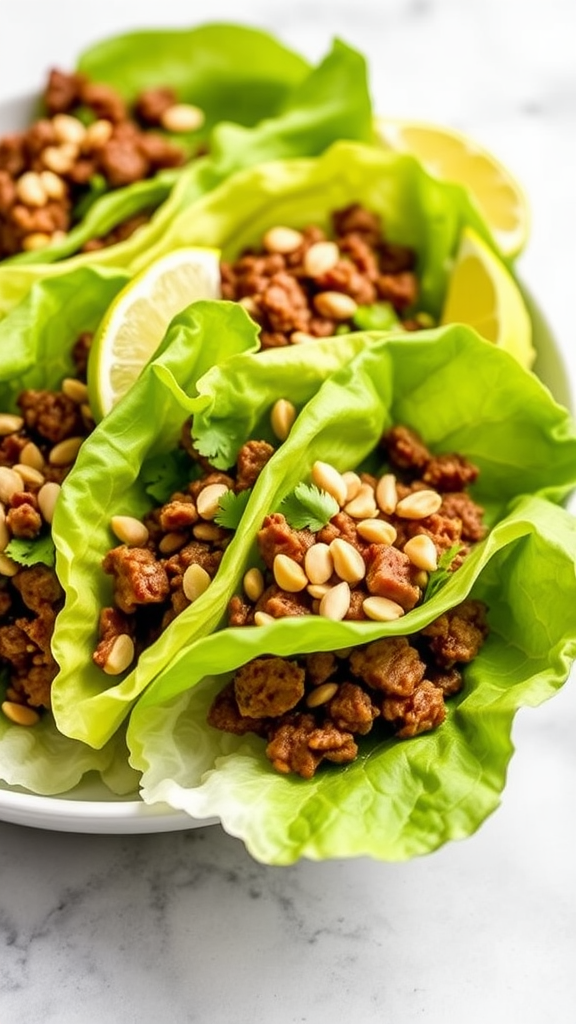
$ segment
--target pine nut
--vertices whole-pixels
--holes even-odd
[[[196,502],[197,510],[202,519],[213,520],[218,511],[220,499],[230,490],[226,484],[220,483],[206,485],[199,493]]]
[[[196,539],[213,543],[222,541],[226,535],[223,528],[212,522],[207,521],[203,521],[194,525],[192,531],[193,535]]]
[[[349,584],[345,581],[343,581],[332,588],[320,599],[319,614],[322,616],[335,621],[339,621],[345,618],[350,606],[350,589]]]
[[[238,304],[242,306],[250,316],[254,316],[257,312],[258,306],[253,296],[248,295],[242,297],[238,300]]]
[[[47,524],[51,524],[53,520],[54,512],[57,500],[61,489],[58,483],[50,481],[42,485],[37,495],[38,505],[43,518]]]
[[[91,430],[94,425],[94,417],[90,405],[87,403],[82,403],[80,406],[80,411],[82,418],[87,430]]]
[[[290,343],[298,345],[299,344],[305,344],[309,342],[313,342],[319,339],[315,336],[303,331],[293,331],[290,336]]]
[[[283,554],[277,554],[274,559],[273,566],[273,572],[276,583],[281,589],[291,593],[296,593],[302,590],[307,586],[309,581],[303,568],[291,558]]]
[[[340,257],[339,249],[336,243],[332,241],[321,241],[311,245],[304,255],[303,264],[305,274],[313,278],[320,277],[335,267]]]
[[[24,482],[20,474],[11,468],[0,465],[0,500],[4,503],[9,503],[14,494],[19,493],[25,490]]]
[[[65,378],[62,383],[61,388],[62,392],[76,404],[81,405],[87,402],[88,398],[88,389],[85,383],[75,378]]]
[[[358,474],[352,471],[348,471],[342,474],[342,475],[347,487],[347,493],[346,498],[347,502],[352,501],[358,494],[362,486],[362,482]]]
[[[67,114],[59,113],[52,118],[52,124],[57,142],[71,144],[77,147],[81,145],[85,137],[86,132],[86,128],[82,122],[77,118]]]
[[[45,478],[42,472],[35,468],[25,464],[19,463],[12,468],[21,476],[24,483],[28,485],[41,486],[44,482]]]
[[[117,538],[124,543],[130,546],[139,547],[145,546],[149,538],[149,532],[145,524],[135,517],[120,515],[116,515],[111,518],[110,523],[111,528]]]
[[[263,246],[268,252],[282,254],[288,254],[297,250],[303,244],[303,236],[300,232],[289,227],[279,225],[268,230],[263,237]]]
[[[179,550],[185,543],[187,538],[185,533],[177,531],[170,531],[164,535],[158,545],[159,551],[164,555],[169,555]]]
[[[0,576],[11,577],[15,576],[20,571],[21,567],[2,551],[0,554]]]
[[[408,540],[404,546],[403,550],[413,564],[418,568],[430,572],[435,571],[438,567],[438,558],[436,546],[431,538],[425,534],[421,534],[415,536]]]
[[[29,706],[12,701],[7,700],[2,702],[1,709],[5,716],[12,722],[17,725],[24,726],[34,726],[40,719],[39,713]]]
[[[114,640],[103,668],[104,672],[109,675],[118,675],[125,671],[133,661],[135,653],[135,648],[133,640],[129,635],[124,633],[116,636]]]
[[[412,492],[400,501],[398,503],[395,510],[395,514],[403,518],[416,519],[423,519],[433,514],[438,511],[442,503],[441,495],[437,492],[429,489],[423,489]]]
[[[296,418],[297,412],[293,403],[286,399],[278,399],[272,408],[271,415],[271,426],[275,435],[280,441],[284,441],[288,436]]]
[[[364,600],[362,606],[365,613],[371,620],[384,622],[393,621],[404,615],[404,609],[397,603],[384,597],[378,596],[370,596]]]
[[[4,508],[0,504],[0,553],[4,551],[11,538],[11,534],[6,523],[6,514]]]
[[[264,592],[264,578],[260,568],[254,567],[246,571],[243,578],[243,588],[248,599],[254,603],[257,602]]]
[[[40,232],[34,232],[25,236],[22,241],[22,246],[23,250],[29,252],[41,249],[49,245],[52,239],[50,234]]]
[[[337,501],[340,506],[344,505],[346,501],[347,487],[342,475],[331,465],[325,462],[317,460],[313,465],[311,473],[312,481],[319,488],[327,492]]]
[[[378,512],[375,499],[374,491],[371,485],[363,482],[359,491],[355,498],[345,504],[344,511],[353,518],[361,520],[372,518],[376,516]]]
[[[357,532],[363,539],[371,543],[389,545],[393,544],[396,539],[397,533],[396,529],[389,523],[384,520],[373,518],[359,521],[356,525]]]
[[[366,565],[360,552],[349,542],[342,538],[335,538],[330,545],[330,550],[334,564],[334,569],[338,576],[350,584],[356,584],[366,576]]]
[[[201,108],[191,104],[179,103],[168,107],[163,113],[160,118],[161,124],[165,131],[176,133],[184,133],[198,130],[205,123],[205,115]]]
[[[326,584],[309,584],[306,588],[307,593],[316,601],[320,601],[324,595],[332,588]]]
[[[24,425],[24,418],[18,415],[6,413],[0,413],[0,436],[7,436],[11,434],[16,433],[22,429]]]
[[[48,198],[57,201],[64,199],[67,193],[67,189],[63,179],[52,171],[48,170],[40,171],[39,176]]]
[[[27,442],[21,450],[20,453],[20,464],[29,466],[41,471],[45,465],[45,459],[39,447],[33,442]]]
[[[307,695],[305,703],[310,708],[321,706],[331,700],[335,695],[339,688],[337,683],[325,682],[314,689]]]
[[[414,584],[418,587],[423,591],[426,589],[429,579],[428,572],[420,568],[417,573],[414,574],[413,579]]]
[[[64,467],[72,464],[76,458],[81,446],[84,441],[84,437],[78,436],[73,436],[65,439],[58,443],[50,450],[48,458],[50,464],[59,467]]]
[[[392,474],[384,474],[377,482],[375,494],[378,507],[386,514],[390,514],[394,513],[398,500],[396,477]]]
[[[113,130],[113,125],[109,120],[103,119],[98,119],[86,127],[85,134],[82,143],[82,148],[84,152],[90,152],[91,150],[98,149],[105,145],[111,137]]]
[[[189,601],[193,602],[207,590],[211,582],[211,578],[208,572],[199,564],[193,563],[187,567],[183,575],[182,582],[182,586],[184,594]]]
[[[341,292],[333,291],[319,292],[314,298],[313,301],[316,311],[323,317],[340,321],[351,319],[357,311],[357,303],[353,298]]]
[[[46,168],[59,175],[66,175],[72,168],[77,156],[77,147],[67,143],[57,146],[48,146],[42,152],[42,161]]]
[[[28,171],[21,175],[16,184],[16,193],[20,201],[27,206],[39,208],[45,206],[48,200],[48,196],[39,174],[32,171]]]
[[[333,560],[329,545],[319,542],[314,544],[306,551],[304,559],[304,568],[307,576],[310,582],[317,585],[324,584],[332,575],[334,568]]]
[[[264,626],[274,622],[275,618],[271,615],[265,612],[261,611],[256,611],[254,615],[254,624],[257,626]]]

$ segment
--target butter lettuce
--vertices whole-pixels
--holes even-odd
[[[26,294],[37,279],[60,275],[83,265],[134,268],[149,264],[169,223],[182,211],[237,170],[254,165],[257,161],[319,154],[336,139],[345,138],[367,142],[373,139],[372,115],[364,57],[337,39],[326,57],[311,69],[295,55],[279,60],[276,72],[270,69],[282,47],[258,32],[251,37],[257,49],[262,41],[262,59],[251,68],[235,56],[233,65],[241,80],[234,102],[238,115],[246,106],[241,123],[233,124],[225,109],[233,90],[230,72],[224,74],[221,90],[216,92],[208,122],[217,121],[210,130],[209,154],[176,171],[163,171],[153,179],[108,193],[95,201],[80,224],[61,241],[39,253],[22,254],[0,264],[0,319]],[[125,74],[124,90],[134,88],[139,75],[143,86],[156,74],[152,65],[144,75],[143,66],[153,47],[153,34],[145,34],[144,50],[133,49],[129,36],[117,44],[126,53],[133,53],[124,70],[114,66],[115,43],[110,40],[105,54],[96,49],[84,67],[92,67],[108,81]],[[214,87],[214,71],[218,82],[223,63],[215,56],[218,38],[233,39],[235,30],[228,27],[198,33],[197,45],[209,45],[208,56],[188,68],[191,95],[196,94],[200,71]],[[103,235],[134,213],[156,208],[151,220],[123,242],[95,252],[77,254],[86,240]],[[167,75],[172,34],[166,33],[158,50],[158,74]],[[180,87],[187,42],[177,46],[171,81]],[[253,97],[270,74],[270,96],[263,90],[252,114],[248,113]]]

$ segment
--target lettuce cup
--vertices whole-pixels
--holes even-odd
[[[0,153],[0,173],[9,178],[3,193],[0,227],[15,245],[23,231],[31,250],[4,260],[0,269],[0,315],[4,315],[39,278],[60,274],[83,264],[130,267],[137,257],[146,264],[146,252],[157,244],[171,218],[236,170],[264,159],[318,154],[338,137],[372,141],[372,118],[363,57],[338,40],[315,69],[264,33],[235,26],[205,26],[190,31],[137,33],[104,42],[82,56],[77,72],[67,76],[54,71],[48,91],[49,118],[43,118],[33,130],[34,146],[44,145],[54,169],[26,169],[22,161],[28,149],[18,136],[7,137]],[[197,127],[186,131],[152,126],[151,143],[142,127],[125,118],[126,105],[135,102],[138,92],[147,117],[161,117],[168,93],[176,112],[192,108],[197,114]],[[82,151],[88,141],[53,143],[52,133],[96,133],[104,124],[111,138],[96,139],[94,152]],[[155,170],[156,149],[184,153],[182,166]],[[59,171],[52,151],[77,146],[71,167]],[[51,211],[67,221],[48,234],[46,224]],[[152,176],[129,184],[141,163]],[[253,58],[249,64],[238,63],[237,52],[245,49]],[[81,100],[87,75],[90,106]],[[10,224],[15,205],[19,220],[13,231]],[[18,201],[17,189],[24,190],[24,200]]]

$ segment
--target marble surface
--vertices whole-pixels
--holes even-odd
[[[0,1020],[5,1024],[147,1024],[160,1018],[168,1024],[250,1022],[326,1024],[335,1019],[402,1024],[479,1024],[489,1019],[536,1024],[573,1024],[576,995],[576,875],[574,871],[576,679],[543,708],[519,714],[514,733],[516,749],[501,807],[474,837],[412,863],[391,865],[366,861],[303,863],[284,869],[261,866],[218,827],[151,836],[91,836],[46,832],[0,823]],[[55,0],[0,0],[0,99],[37,87],[49,65],[70,66],[78,49],[99,36],[138,25],[191,24],[205,14],[212,20],[242,20],[273,30],[312,59],[320,56],[336,34],[360,48],[369,57],[374,98],[382,112],[445,123],[464,130],[499,154],[526,187],[533,210],[532,238],[519,267],[557,335],[572,387],[576,387],[574,342],[576,79],[573,51],[576,10],[572,0],[355,0],[262,2],[213,2],[204,9],[170,0],[154,5],[124,0],[94,6]]]

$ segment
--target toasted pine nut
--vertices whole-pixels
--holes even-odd
[[[21,450],[20,453],[20,461],[22,465],[30,466],[41,471],[45,465],[45,459],[39,447],[33,442],[27,442]]]
[[[320,315],[330,319],[341,321],[347,320],[353,317],[357,309],[357,303],[353,298],[341,292],[333,291],[319,292],[314,298],[313,302],[316,310]]]
[[[195,538],[199,540],[211,542],[222,542],[226,534],[224,529],[213,522],[205,521],[201,521],[193,526],[192,532]]]
[[[16,183],[16,193],[20,201],[28,207],[41,207],[45,206],[48,200],[48,196],[39,174],[33,171],[29,171],[22,174]]]
[[[277,554],[274,559],[273,566],[273,572],[276,583],[281,589],[291,593],[295,593],[302,590],[307,586],[309,581],[303,568],[296,562],[288,556],[281,554]]]
[[[274,616],[262,611],[256,611],[254,615],[254,624],[257,626],[262,626],[267,625],[275,621]]]
[[[192,603],[207,590],[211,582],[211,578],[209,574],[200,564],[192,563],[186,569],[183,575],[182,582],[183,591],[187,599]]]
[[[48,146],[42,152],[41,158],[46,168],[59,175],[66,175],[72,168],[77,156],[77,147],[65,142],[64,144],[56,146]]]
[[[353,518],[361,520],[372,518],[377,515],[377,510],[374,491],[371,485],[367,483],[362,483],[358,493],[351,501],[346,503],[344,507],[344,511]]]
[[[26,705],[12,701],[7,700],[2,702],[1,709],[5,716],[16,725],[27,726],[31,726],[37,723],[40,719],[38,712],[34,709]]]
[[[0,554],[0,576],[11,577],[15,576],[19,571],[21,567],[2,551]]]
[[[246,571],[243,578],[243,588],[246,595],[251,602],[257,602],[264,592],[264,578],[260,568],[254,567]]]
[[[378,481],[376,487],[376,500],[379,508],[386,514],[392,514],[395,510],[398,500],[396,481],[394,474],[388,473],[382,476]]]
[[[67,466],[73,463],[84,440],[84,437],[78,436],[73,436],[65,439],[55,445],[50,451],[48,457],[49,463],[54,466],[61,467]]]
[[[164,555],[169,555],[180,549],[185,543],[187,538],[185,532],[171,531],[164,535],[158,545],[159,551]]]
[[[62,383],[61,388],[62,392],[76,404],[81,405],[88,401],[88,389],[85,383],[75,378],[65,378]]]
[[[253,296],[248,295],[242,297],[238,300],[238,304],[242,306],[246,311],[249,315],[254,316],[258,310],[258,306],[256,301]]]
[[[334,564],[334,569],[338,576],[350,584],[355,584],[365,577],[366,573],[366,565],[360,552],[349,542],[342,538],[335,538],[330,545],[330,550]]]
[[[310,708],[318,707],[326,703],[333,698],[338,690],[338,683],[325,682],[321,684],[314,689],[307,695],[305,703]]]
[[[317,585],[324,584],[332,575],[334,568],[333,560],[329,545],[319,542],[314,544],[306,551],[304,559],[304,568],[309,581],[313,584]]]
[[[344,505],[346,501],[347,487],[342,475],[331,464],[318,460],[312,466],[311,476],[314,484],[334,497],[340,506]]]
[[[324,595],[332,588],[327,584],[309,584],[306,588],[307,593],[314,599],[317,601],[320,601]]]
[[[50,170],[45,170],[40,172],[39,176],[48,198],[59,201],[65,198],[67,191],[66,185],[61,177]]]
[[[134,642],[128,634],[124,633],[116,636],[112,644],[109,654],[103,667],[103,671],[107,674],[112,675],[118,675],[125,671],[130,665],[134,659],[135,649]]]
[[[361,478],[354,471],[348,471],[342,474],[342,475],[347,487],[347,493],[346,498],[347,502],[352,501],[358,494],[362,485]]]
[[[124,543],[130,546],[143,547],[147,542],[149,538],[149,532],[145,524],[133,516],[116,515],[111,518],[110,523],[111,528],[117,538]]]
[[[335,267],[338,262],[340,255],[338,245],[332,241],[319,241],[310,246],[304,255],[303,264],[304,270],[307,275],[313,278],[320,277]]]
[[[349,584],[345,581],[342,582],[333,587],[324,595],[320,601],[319,610],[320,615],[335,621],[339,621],[345,618],[350,606],[350,589]]]
[[[98,119],[86,127],[85,135],[82,141],[82,150],[85,152],[100,148],[106,144],[112,135],[113,129],[112,123],[106,119]]]
[[[356,525],[357,532],[363,539],[372,543],[391,545],[396,540],[397,532],[393,525],[381,519],[374,518],[359,521]]]
[[[417,573],[414,574],[413,579],[414,584],[420,588],[423,592],[426,588],[429,580],[429,576],[427,570],[419,569]]]
[[[301,245],[303,241],[303,235],[298,231],[286,226],[278,225],[268,230],[263,237],[263,246],[270,253],[288,254],[297,250]]]
[[[293,331],[290,336],[290,344],[304,344],[309,342],[313,342],[319,339],[315,336],[303,331]]]
[[[38,250],[49,245],[52,240],[51,235],[41,232],[34,232],[25,236],[22,241],[22,246],[23,250],[28,252]]]
[[[87,403],[82,403],[80,406],[80,410],[84,424],[88,430],[92,428],[94,424],[94,417],[90,405]]]
[[[52,118],[52,124],[56,138],[59,143],[65,143],[80,146],[84,139],[86,132],[86,128],[82,122],[77,118],[67,114],[59,113]]]
[[[41,486],[44,482],[45,478],[42,472],[26,464],[18,463],[13,468],[21,477],[24,483],[37,486]]]
[[[6,514],[2,505],[0,505],[0,553],[3,552],[10,541],[11,537],[10,531],[6,523]]]
[[[6,436],[19,431],[24,427],[24,418],[18,415],[7,413],[0,413],[0,436]]]
[[[220,483],[206,485],[199,493],[196,502],[197,510],[202,519],[213,520],[218,511],[220,499],[230,490],[226,484]]]
[[[296,407],[288,399],[278,399],[272,408],[271,413],[271,426],[275,435],[280,441],[284,441],[288,436],[295,420],[297,415]]]
[[[162,127],[167,131],[175,133],[182,133],[196,131],[204,124],[205,119],[205,115],[201,108],[191,104],[183,103],[177,103],[167,108],[162,114],[160,119]]]
[[[395,510],[395,514],[403,518],[416,519],[422,519],[438,511],[442,503],[442,498],[440,494],[434,490],[422,489],[410,493],[398,503]]]
[[[425,534],[419,534],[409,539],[404,546],[403,550],[413,564],[418,568],[430,572],[435,571],[438,567],[438,556],[436,546],[431,538]]]
[[[365,598],[362,606],[365,613],[371,620],[384,622],[388,621],[392,621],[404,615],[404,609],[397,603],[387,598],[375,595]]]
[[[14,494],[19,493],[25,490],[24,482],[20,474],[10,467],[0,466],[0,502],[9,503]]]
[[[38,492],[37,497],[38,505],[41,513],[46,523],[51,524],[53,520],[55,506],[61,490],[60,485],[52,480],[42,485]]]

